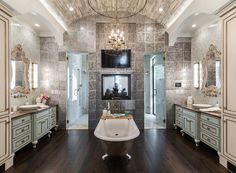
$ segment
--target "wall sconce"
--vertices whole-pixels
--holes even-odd
[[[32,88],[34,89],[38,88],[38,64],[36,63],[32,63]]]
[[[199,89],[200,85],[200,64],[198,63],[194,63],[194,88]]]

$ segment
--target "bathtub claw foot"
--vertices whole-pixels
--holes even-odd
[[[104,160],[108,157],[108,154],[104,154],[102,157],[103,161]]]
[[[130,161],[132,157],[127,153],[126,156],[127,156]]]

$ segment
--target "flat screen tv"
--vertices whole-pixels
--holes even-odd
[[[131,65],[131,51],[129,48],[128,50],[124,50],[120,51],[117,53],[111,52],[114,50],[101,50],[102,64],[102,68],[129,68]]]

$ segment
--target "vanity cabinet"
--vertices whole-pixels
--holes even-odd
[[[236,140],[235,136],[236,132],[236,82],[235,78],[236,70],[236,51],[235,47],[236,43],[236,2],[234,1],[227,6],[219,12],[219,16],[222,18],[223,22],[223,70],[222,68],[223,74],[222,78],[223,80],[223,85],[222,89],[223,97],[223,117],[221,122],[222,124],[222,138],[221,142],[223,147],[221,148],[222,152],[220,156],[220,163],[226,167],[228,162],[236,166]]]
[[[221,133],[220,126],[221,128],[220,121],[220,117],[215,116],[205,113],[198,111],[188,109],[184,106],[182,107],[179,105],[175,105],[175,122],[174,126],[177,127],[181,128],[182,137],[185,134],[187,134],[193,138],[196,144],[196,146],[199,146],[200,141],[204,143],[217,151],[220,151],[220,131]]]
[[[37,140],[49,132],[50,129],[48,128],[50,127],[49,124],[49,118],[50,118],[49,114],[49,110],[45,110],[38,113],[35,113],[34,116],[35,121],[34,122],[35,129],[34,132],[34,140]]]
[[[198,146],[200,141],[199,138],[198,129],[199,121],[199,117],[198,113],[185,109],[183,109],[183,126],[181,131],[182,135],[185,133],[192,137],[193,138],[194,138],[196,145],[197,146]]]
[[[13,152],[15,152],[27,145],[27,144],[31,143],[32,139],[32,118],[30,114],[29,114],[13,119],[12,122],[12,148]]]
[[[183,109],[181,107],[177,106],[175,106],[175,124],[174,125],[176,129],[178,127],[183,128]]]
[[[48,137],[50,137],[51,131],[52,127],[53,128],[57,129],[57,108],[58,107],[54,106],[47,109],[37,112],[23,115],[13,118],[12,119],[12,149],[14,153],[30,143],[32,143],[35,149],[39,139],[48,134]]]
[[[207,114],[201,113],[200,130],[200,140],[217,151],[220,151],[220,119]]]

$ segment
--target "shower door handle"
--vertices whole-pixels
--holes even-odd
[[[80,84],[79,88],[74,90],[74,95],[77,96],[79,95],[79,92],[82,86],[82,84]]]
[[[157,89],[154,89],[154,96],[157,96]]]
[[[74,92],[74,96],[78,96],[80,89],[79,87],[79,89],[75,89]]]

